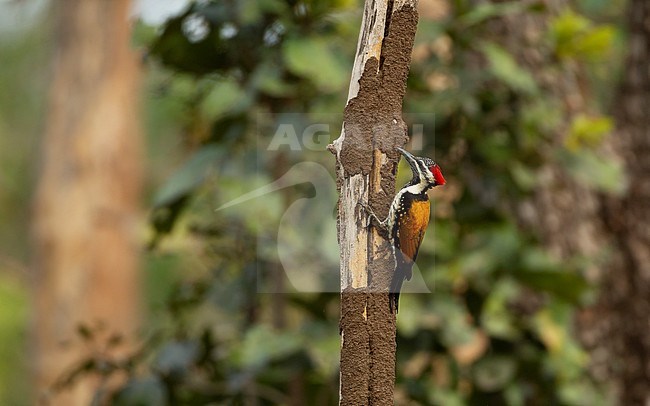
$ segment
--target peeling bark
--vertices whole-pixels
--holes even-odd
[[[367,1],[365,5],[362,24],[341,135],[330,147],[337,159],[337,184],[340,192],[338,224],[341,259],[341,350],[340,405],[392,405],[395,375],[395,316],[390,312],[387,292],[394,266],[394,260],[390,246],[374,228],[367,228],[367,215],[359,203],[366,203],[381,217],[387,215],[395,190],[395,177],[399,155],[395,148],[404,145],[407,140],[407,131],[401,112],[418,18],[416,1]]]

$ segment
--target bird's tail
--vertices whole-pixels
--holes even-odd
[[[400,293],[404,280],[411,280],[413,262],[406,260],[400,255],[398,253],[396,260],[396,268],[394,273],[392,279],[389,291],[389,304],[391,312],[397,313],[398,311]]]
[[[393,277],[389,293],[389,303],[391,312],[398,313],[399,300],[400,292],[402,285],[404,281],[404,277],[399,277],[396,273]]]

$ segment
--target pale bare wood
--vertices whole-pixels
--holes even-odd
[[[368,217],[359,203],[368,204],[369,195],[381,192],[389,196],[394,195],[394,190],[382,190],[382,175],[395,166],[395,156],[390,161],[385,153],[377,147],[367,153],[373,164],[371,170],[367,173],[346,170],[341,158],[346,138],[346,126],[359,124],[345,122],[340,137],[333,142],[329,149],[336,155],[340,194],[338,209],[340,257],[340,283],[342,298],[340,405],[364,404],[379,405],[393,405],[395,336],[395,317],[377,311],[378,302],[370,296],[366,297],[365,303],[355,302],[353,295],[370,293],[369,276],[371,262],[387,256],[386,243],[375,228],[366,228]],[[348,94],[348,103],[358,95],[360,88],[359,82],[367,68],[368,60],[381,61],[384,36],[393,13],[403,7],[417,10],[417,0],[390,1],[386,0],[366,0],[364,12]],[[374,346],[393,349],[389,351],[369,351]],[[349,339],[346,343],[346,332],[348,328],[354,330]],[[369,314],[370,307],[376,310],[373,314]],[[377,74],[381,65],[376,62]],[[399,125],[394,119],[391,125]],[[351,362],[357,365],[343,365]],[[376,328],[383,331],[370,331]],[[350,361],[350,356],[356,359]]]
[[[372,185],[378,191],[381,178],[377,177],[371,186],[370,182],[370,175],[356,174],[348,178],[344,178],[344,168],[340,164],[338,177],[344,180],[341,186],[339,210],[340,227],[339,234],[339,242],[341,246],[341,290],[351,287],[356,289],[367,287],[368,276],[367,272],[368,258],[367,247],[369,238],[379,237],[375,230],[370,232],[364,227],[359,227],[365,217],[359,210],[357,202],[367,202]],[[387,19],[386,17],[390,1],[386,0],[365,1],[362,23],[349,88],[348,101],[357,96],[359,89],[359,81],[362,76],[367,61],[372,58],[380,59]],[[332,145],[338,162],[345,137],[345,124],[338,139],[333,141]],[[391,5],[393,10],[406,6],[410,6],[417,10],[418,0],[400,0]],[[381,159],[374,161],[385,163],[387,157],[377,149]],[[379,173],[381,168],[375,165],[372,172]],[[373,247],[380,243],[374,242]]]
[[[340,164],[338,177],[344,180],[341,186],[339,208],[339,238],[341,258],[341,292],[350,287],[357,289],[367,287],[368,279],[368,256],[367,249],[369,234],[365,227],[359,227],[359,221],[363,221],[363,216],[359,213],[357,202],[367,202],[369,191],[369,175],[357,174],[347,178],[344,177],[344,167]],[[389,0],[365,1],[363,17],[349,88],[348,101],[357,96],[359,89],[359,83],[367,61],[371,58],[380,59],[385,29],[386,17]],[[338,163],[345,136],[345,124],[339,137],[333,143]]]

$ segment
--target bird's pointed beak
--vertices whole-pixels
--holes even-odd
[[[405,158],[410,166],[414,176],[418,176],[419,172],[416,157],[407,151],[403,149],[398,147],[397,149]]]

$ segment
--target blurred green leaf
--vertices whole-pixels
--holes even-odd
[[[588,364],[588,356],[580,347],[578,343],[572,336],[571,332],[574,321],[573,316],[573,310],[569,304],[559,302],[555,302],[537,313],[532,320],[534,328],[536,333],[547,348],[549,352],[549,356],[545,361],[548,368],[554,372],[560,381],[566,384],[581,377],[581,372]]]
[[[526,390],[521,386],[515,383],[508,385],[505,390],[504,396],[507,402],[508,406],[522,406],[526,405]]]
[[[340,336],[329,329],[329,325],[324,323],[319,323],[317,328],[314,323],[308,323],[305,327],[305,334],[309,340],[309,345],[307,350],[317,369],[325,376],[332,377],[336,376],[339,368],[339,357],[333,356],[339,352],[340,348]]]
[[[510,167],[511,174],[514,180],[521,189],[525,191],[529,191],[534,189],[538,182],[536,173],[532,170],[519,162],[513,162]]]
[[[0,266],[0,400],[9,404],[23,400],[29,392],[28,380],[23,379],[27,371],[27,361],[21,358],[27,349],[25,345],[28,326],[28,313],[29,308],[28,289],[24,286],[11,274],[7,270]]]
[[[520,270],[514,273],[515,278],[525,284],[532,288],[550,293],[561,299],[571,303],[579,303],[590,286],[583,277],[573,272],[567,270],[563,271],[527,270]]]
[[[221,147],[214,145],[210,145],[199,150],[176,172],[170,178],[155,195],[153,199],[153,207],[156,208],[168,205],[183,197],[203,183],[207,176],[216,166],[219,161],[223,156],[224,152]]]
[[[196,94],[198,85],[196,78],[188,74],[179,73],[179,74],[174,75],[169,84],[169,91],[172,97],[170,98],[183,102],[188,103],[192,101]]]
[[[519,66],[511,54],[503,48],[495,43],[483,42],[481,45],[481,49],[490,64],[490,71],[494,76],[509,86],[514,90],[523,92],[527,94],[532,94],[537,93],[537,85],[531,74],[526,70]]]
[[[349,76],[348,66],[342,63],[334,52],[330,47],[326,39],[321,37],[304,37],[302,38],[292,38],[285,41],[283,48],[284,57],[288,68],[297,75],[310,79],[323,91],[331,91],[341,89],[344,85]]]
[[[556,54],[561,58],[582,58],[589,61],[602,60],[607,57],[612,48],[615,32],[614,27],[606,25],[595,26],[589,19],[570,10],[566,10],[551,22],[551,35],[554,40]]]
[[[558,47],[565,46],[573,41],[575,37],[583,33],[590,28],[591,23],[587,18],[567,9],[552,21],[551,25],[551,29],[556,41]]]
[[[627,186],[627,181],[623,166],[620,162],[600,156],[597,152],[586,149],[582,149],[576,153],[565,152],[560,154],[561,159],[567,168],[570,175],[583,184],[594,189],[609,193],[620,194],[624,192]]]
[[[278,15],[282,15],[289,12],[288,8],[286,3],[280,0],[257,0],[255,1],[242,1],[238,2],[239,11],[238,13],[242,23],[247,24],[251,24],[260,20],[266,12]]]
[[[154,363],[154,368],[168,378],[172,376],[179,378],[187,374],[199,355],[199,348],[198,343],[191,341],[177,341],[166,344],[159,352]]]
[[[441,341],[446,345],[450,347],[471,342],[475,338],[476,330],[470,323],[466,316],[466,310],[463,305],[455,297],[441,294],[434,295],[432,309],[433,313],[442,319],[441,332]]]
[[[509,306],[510,302],[516,299],[519,293],[519,289],[514,281],[508,279],[504,279],[497,282],[489,294],[484,304],[481,316],[481,324],[491,336],[510,339],[517,338],[521,334],[516,324],[514,317],[511,313]]]
[[[461,395],[457,391],[434,387],[433,386],[429,388],[429,396],[432,400],[432,404],[448,406],[465,406],[466,404]]]
[[[283,72],[281,67],[271,62],[260,65],[254,74],[253,83],[256,88],[263,92],[272,96],[287,96],[296,91],[296,87],[283,80],[282,76]]]
[[[133,26],[132,42],[134,47],[141,47],[146,46],[154,41],[157,37],[157,33],[155,27],[150,26],[145,24],[141,21],[137,21]]]
[[[252,233],[263,235],[272,226],[276,226],[286,209],[283,203],[284,197],[282,191],[271,191],[259,196],[255,197],[250,200],[222,209],[218,206],[214,209],[223,210],[223,216],[239,218]],[[221,190],[219,196],[220,204],[227,204],[247,194],[260,189],[269,187],[273,181],[264,175],[249,173],[246,182],[241,182],[241,178],[237,173],[233,176],[224,174],[220,179]],[[269,255],[273,258],[277,258],[277,245],[262,245],[256,254],[263,258]]]
[[[144,406],[155,405],[164,406],[168,404],[168,400],[165,389],[162,382],[155,376],[150,378],[134,379],[129,381],[114,397],[112,401],[115,406]]]
[[[492,355],[494,356],[488,356],[478,361],[473,368],[473,373],[476,384],[483,390],[490,392],[503,389],[514,377],[517,369],[516,362],[511,357]]]
[[[580,114],[573,119],[568,135],[565,141],[566,147],[573,152],[575,152],[582,147],[593,147],[599,145],[604,138],[613,129],[613,123],[611,117],[601,116],[592,117],[582,114]]]
[[[521,112],[522,116],[523,133],[519,137],[522,143],[522,149],[525,151],[537,150],[540,144],[545,138],[554,133],[563,122],[563,113],[562,109],[555,100],[547,98],[541,97],[534,100]]]
[[[302,346],[300,336],[294,333],[273,331],[270,327],[263,325],[256,325],[249,329],[246,333],[239,353],[237,359],[239,364],[245,368],[258,368],[271,361],[291,354],[299,350]]]
[[[396,324],[401,334],[407,337],[413,337],[418,332],[421,325],[421,315],[416,311],[411,311],[409,312],[403,312],[396,320]],[[417,295],[400,295],[400,306],[405,308],[414,309],[419,307],[419,304],[415,297]]]
[[[461,27],[466,28],[473,25],[478,24],[488,19],[495,17],[500,17],[521,12],[532,6],[524,2],[516,1],[509,1],[511,2],[493,3],[480,3],[470,9],[468,13],[462,15],[458,18],[458,22]]]
[[[609,399],[602,395],[601,393],[591,390],[593,383],[586,379],[582,379],[580,380],[573,380],[560,385],[559,396],[566,405],[577,406],[587,405],[594,406],[610,406],[612,403],[611,398]]]
[[[576,45],[576,51],[589,60],[604,60],[610,52],[614,41],[615,33],[615,29],[611,26],[599,26],[584,35]]]
[[[204,118],[215,121],[222,117],[228,113],[242,111],[248,106],[247,94],[233,78],[229,77],[225,77],[218,80],[202,101],[200,106],[200,110]]]

